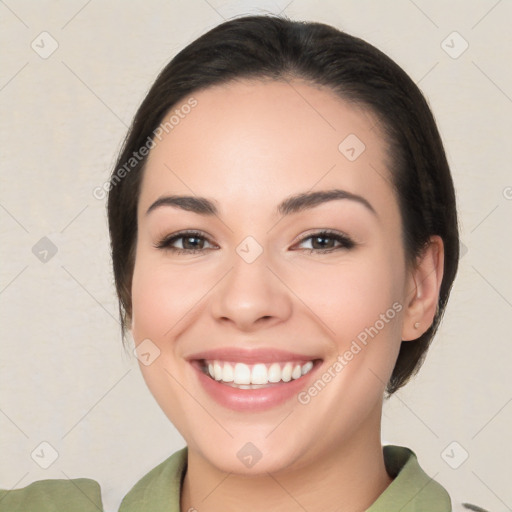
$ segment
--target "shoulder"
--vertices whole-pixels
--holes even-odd
[[[388,510],[400,509],[404,512],[422,511],[435,512],[451,512],[451,500],[447,491],[436,481],[423,471],[414,452],[408,448],[401,446],[387,445],[382,448],[387,473],[394,479],[375,503],[375,512],[382,512]]]
[[[423,471],[414,452],[408,448],[400,446],[386,445],[383,449],[384,459],[388,473],[393,477],[393,481],[376,502],[375,512],[391,509],[399,505],[404,512],[410,511],[447,512],[489,512],[484,509],[468,503],[458,502],[451,497],[445,488]]]
[[[179,512],[181,486],[183,477],[186,471],[187,463],[188,448],[184,447],[172,455],[154,468],[136,483],[124,498],[120,507],[119,512],[138,512],[141,510],[150,510],[154,512],[166,511],[171,512]]]
[[[70,479],[40,480],[22,488],[10,490],[0,489],[0,512],[103,512],[103,508],[100,485],[95,480],[84,478]],[[187,458],[187,446],[175,453],[152,470],[136,483],[122,501],[119,512],[138,512],[142,510],[174,512],[179,512],[179,505],[182,480],[186,470]]]
[[[100,486],[96,481],[84,478],[65,480],[43,480],[37,481],[23,488],[10,490],[0,490],[0,512],[99,512],[103,511]]]

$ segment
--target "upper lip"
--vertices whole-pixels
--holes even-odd
[[[313,356],[286,351],[274,348],[245,349],[232,347],[213,349],[195,353],[185,358],[190,361],[197,360],[215,360],[240,362],[248,364],[257,363],[265,363],[295,361],[312,361],[320,358]]]

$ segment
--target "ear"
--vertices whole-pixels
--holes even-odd
[[[444,269],[444,245],[441,237],[436,235],[431,237],[428,244],[417,259],[414,267],[409,270],[405,291],[406,305],[403,319],[402,336],[402,341],[410,341],[419,338],[432,324],[437,308],[438,300]]]

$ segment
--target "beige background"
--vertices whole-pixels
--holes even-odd
[[[510,372],[512,349],[512,229],[511,117],[512,109],[511,37],[512,3],[507,1],[343,0],[237,2],[216,0],[128,1],[40,1],[7,0],[0,3],[0,117],[2,142],[0,212],[2,264],[0,271],[1,344],[0,433],[0,488],[22,487],[37,479],[91,477],[102,484],[106,510],[115,510],[122,496],[143,474],[185,443],[146,391],[134,358],[122,351],[109,258],[104,200],[95,199],[92,191],[106,180],[131,118],[157,73],[179,49],[225,18],[251,12],[282,12],[292,18],[327,22],[371,42],[395,59],[422,88],[429,100],[443,136],[457,188],[464,248],[459,273],[443,325],[419,376],[385,405],[383,441],[412,447],[426,471],[449,489],[455,497],[497,511],[512,510],[512,392]],[[53,446],[59,456],[47,470],[35,463],[51,462],[52,450],[43,441]],[[52,50],[53,38],[59,46],[51,56],[43,54]]]

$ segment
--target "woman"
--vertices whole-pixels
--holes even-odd
[[[383,398],[399,389],[418,370],[443,314],[457,269],[459,245],[454,190],[444,151],[432,114],[416,85],[393,61],[369,44],[326,25],[255,16],[226,21],[189,45],[162,71],[138,111],[111,178],[108,211],[115,279],[124,331],[131,330],[144,379],[162,409],[188,444],[140,480],[124,499],[119,511],[307,510],[311,511],[451,511],[450,494],[422,471],[413,452],[404,447],[381,446],[380,427]],[[102,509],[99,489],[93,481],[43,482],[3,495],[5,503],[34,503],[42,491],[52,511],[61,503],[68,510]]]

